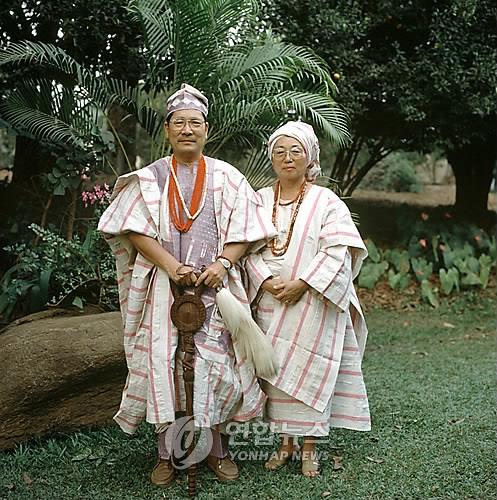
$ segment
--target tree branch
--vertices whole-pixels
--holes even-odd
[[[352,192],[355,190],[361,181],[365,176],[373,167],[387,156],[392,153],[392,149],[387,150],[383,150],[383,152],[378,151],[376,155],[370,157],[367,161],[348,182],[345,187],[346,191],[346,196],[351,196]],[[376,147],[375,150],[379,150]]]

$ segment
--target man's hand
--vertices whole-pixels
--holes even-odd
[[[183,287],[188,287],[193,286],[197,282],[197,278],[194,272],[193,273],[194,269],[190,266],[185,265],[181,265],[172,273],[171,273],[170,277],[178,286]]]
[[[171,254],[161,246],[159,242],[151,237],[136,233],[130,232],[127,237],[137,251],[156,266],[167,272],[168,276],[178,285],[183,287],[192,286],[196,281],[196,277],[193,273],[193,269],[189,266],[183,265]]]
[[[303,280],[298,279],[296,280],[291,280],[287,281],[281,280],[281,282],[273,286],[276,291],[275,298],[285,305],[291,305],[297,303],[310,286]]]
[[[212,288],[216,288],[222,284],[224,276],[227,274],[227,270],[218,260],[207,267],[199,276],[196,281],[195,286],[199,286],[203,283],[207,286]]]

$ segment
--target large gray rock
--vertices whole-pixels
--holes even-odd
[[[69,431],[81,428],[109,424],[118,407],[126,375],[126,367],[123,349],[121,318],[119,312],[67,317],[47,317],[45,312],[15,322],[0,334],[0,449],[12,447],[33,437],[52,432]]]

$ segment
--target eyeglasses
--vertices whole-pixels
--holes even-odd
[[[293,148],[289,150],[281,149],[274,150],[272,155],[275,159],[280,160],[282,160],[286,158],[287,154],[289,154],[290,158],[295,160],[303,158],[305,154],[304,150],[297,148]]]
[[[174,119],[170,121],[170,125],[173,130],[177,130],[177,131],[181,130],[188,124],[191,129],[194,130],[199,130],[205,123],[206,122],[201,120],[195,119],[188,120],[184,119]]]

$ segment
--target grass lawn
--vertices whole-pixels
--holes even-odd
[[[471,294],[435,311],[423,305],[413,311],[370,310],[367,316],[370,334],[364,365],[374,428],[369,434],[336,429],[320,449],[329,455],[323,462],[323,476],[312,480],[300,476],[297,464],[275,473],[266,472],[261,462],[241,462],[241,480],[233,484],[219,484],[205,467],[200,470],[198,484],[198,499],[320,499],[496,499],[495,468],[495,301],[491,298]],[[149,426],[144,426],[137,437],[129,439],[116,428],[85,432],[42,440],[21,446],[10,452],[0,452],[0,499],[138,499],[187,498],[185,474],[181,475],[172,487],[164,490],[149,485],[148,476],[155,459],[153,436]],[[253,436],[250,448],[255,449]]]

